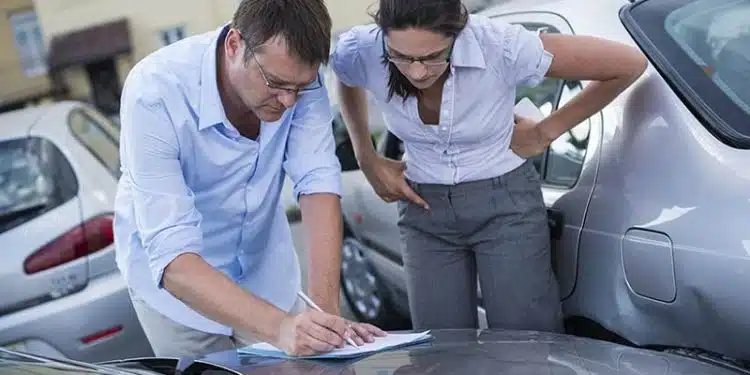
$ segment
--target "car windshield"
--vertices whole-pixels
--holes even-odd
[[[712,80],[731,100],[750,115],[750,53],[750,0],[702,0],[680,7],[669,14],[665,21],[665,30],[674,39],[693,61],[701,67]]]
[[[750,0],[645,0],[635,2],[625,8],[620,14],[623,24],[650,59],[654,66],[675,91],[683,102],[715,137],[730,146],[743,149],[750,149],[750,124],[747,120],[750,113],[750,26]]]

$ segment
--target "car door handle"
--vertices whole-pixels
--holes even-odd
[[[548,218],[548,223],[550,230],[551,240],[559,240],[562,236],[564,224],[564,216],[561,210],[551,208],[547,208]]]

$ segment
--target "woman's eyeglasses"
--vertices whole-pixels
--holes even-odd
[[[413,63],[417,62],[422,64],[429,68],[430,67],[435,67],[444,66],[450,63],[450,58],[453,46],[453,44],[449,47],[439,53],[435,56],[422,57],[394,56],[389,53],[386,46],[385,37],[382,39],[384,59],[396,65],[407,66]]]

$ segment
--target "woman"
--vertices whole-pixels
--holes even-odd
[[[538,175],[529,158],[542,153],[554,139],[603,108],[642,74],[647,62],[640,52],[622,44],[591,37],[535,33],[518,26],[467,13],[460,0],[380,0],[374,25],[355,27],[340,37],[330,62],[340,82],[338,90],[342,114],[349,130],[361,169],[379,196],[387,202],[398,201],[409,302],[414,328],[477,328],[476,303],[476,281],[478,276],[490,328],[525,329],[562,332],[562,317],[558,287],[552,268],[547,218]],[[513,115],[516,85],[538,85],[546,76],[591,82],[578,96],[538,123]],[[388,160],[375,154],[368,131],[366,91],[372,93],[382,109],[390,131],[405,143],[405,161]]]

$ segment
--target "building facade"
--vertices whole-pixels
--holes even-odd
[[[40,26],[32,0],[1,0],[0,5],[0,50],[0,103],[0,111],[24,107],[26,103],[33,102],[50,95],[52,86],[47,74],[46,51]]]
[[[125,2],[118,0],[0,0],[0,11],[5,13],[7,17],[0,17],[0,55],[0,110],[21,107],[45,98],[56,99],[74,99],[89,102],[107,114],[114,115],[119,111],[119,100],[123,81],[134,64],[152,51],[185,37],[213,29],[230,20],[239,0],[129,0]],[[357,24],[372,22],[368,13],[378,0],[327,0],[333,23],[334,34]]]
[[[209,30],[230,19],[236,5],[236,0],[203,0],[197,1],[169,0],[129,0],[125,2],[118,0],[34,0],[34,7],[41,25],[45,42],[48,47],[48,73],[54,87],[70,98],[88,101],[107,114],[113,115],[118,112],[122,84],[129,71],[136,62],[152,51],[190,35]]]

